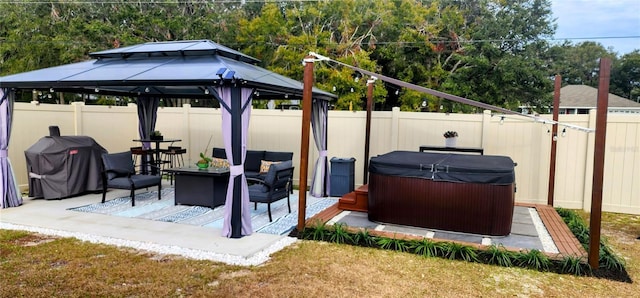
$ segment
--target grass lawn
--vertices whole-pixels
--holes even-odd
[[[189,260],[181,257],[154,254],[104,245],[93,244],[69,238],[59,238],[19,231],[0,230],[0,275],[3,279],[0,288],[0,297],[98,297],[102,296],[153,297],[326,297],[422,297],[426,296],[449,297],[489,296],[548,297],[631,297],[640,295],[640,287],[637,283],[640,278],[640,239],[640,216],[604,213],[602,220],[602,233],[616,253],[626,259],[626,270],[634,283],[626,283],[591,277],[578,277],[564,274],[546,273],[519,268],[509,268],[437,258],[424,258],[413,254],[313,241],[301,241],[273,255],[271,260],[261,266],[249,267],[232,266],[214,262]],[[588,220],[588,214],[581,215]]]

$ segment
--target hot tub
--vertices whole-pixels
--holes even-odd
[[[493,236],[505,236],[510,233],[513,215],[515,183],[514,163],[510,157],[501,156],[396,151],[371,158],[369,169],[368,200],[368,216],[371,221]]]

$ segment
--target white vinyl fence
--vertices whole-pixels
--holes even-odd
[[[392,111],[378,111],[372,113],[370,157],[395,150],[417,151],[420,145],[444,146],[444,131],[455,130],[459,135],[457,147],[483,147],[486,155],[502,155],[511,157],[516,163],[516,201],[521,202],[547,204],[551,135],[551,125],[532,121],[525,117],[509,116],[502,121],[500,115],[492,116],[489,110],[482,114],[455,114],[400,112],[397,108]],[[131,140],[138,138],[137,110],[134,104],[125,107],[89,106],[79,103],[68,105],[55,105],[31,103],[15,103],[14,118],[9,154],[20,187],[26,190],[28,183],[24,151],[42,137],[48,135],[48,126],[58,125],[62,135],[84,135],[92,137],[110,152],[124,151],[139,144]],[[603,211],[640,214],[640,115],[620,114],[608,114],[603,195]],[[589,211],[591,198],[594,146],[594,134],[567,128],[565,136],[558,136],[554,206]],[[187,161],[192,164],[212,140],[207,153],[211,154],[211,147],[222,147],[221,114],[219,109],[185,107],[179,108],[159,108],[156,127],[166,138],[181,139],[177,145],[187,148]],[[251,116],[247,148],[294,152],[295,178],[297,185],[299,174],[302,110],[257,110],[253,109]],[[355,157],[355,186],[363,184],[366,112],[329,111],[328,157]],[[560,115],[561,122],[595,129],[595,111],[587,115]],[[318,155],[312,140],[310,147],[309,166],[313,166]],[[542,115],[543,118],[551,119],[551,115]]]

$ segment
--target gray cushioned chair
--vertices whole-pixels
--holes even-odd
[[[135,206],[135,190],[143,188],[147,188],[153,186],[158,186],[158,199],[161,200],[161,176],[155,175],[136,174],[131,151],[121,152],[122,153],[102,154],[103,172],[102,171],[103,186],[102,203],[105,203],[106,192],[108,188],[125,189],[131,190],[130,195],[132,203],[132,206]]]
[[[264,179],[251,178],[247,178],[247,182],[251,182],[255,183],[249,186],[249,193],[250,201],[254,203],[254,208],[257,209],[257,203],[266,203],[268,207],[268,212],[270,223],[272,219],[270,204],[281,199],[287,198],[287,201],[289,213],[291,213],[290,198],[289,186],[292,182],[294,168],[291,160],[271,165]]]

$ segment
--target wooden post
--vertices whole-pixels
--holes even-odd
[[[588,261],[592,269],[597,269],[599,266],[599,253],[600,243],[601,221],[603,182],[605,151],[606,129],[607,122],[608,104],[609,85],[610,77],[611,59],[604,57],[600,59],[599,82],[597,104],[596,124],[594,154],[594,161],[590,223],[590,241],[589,246]]]
[[[551,148],[550,165],[550,169],[548,191],[548,205],[553,207],[554,203],[555,182],[556,162],[557,143],[558,135],[558,131],[559,107],[560,98],[561,80],[561,76],[556,74],[555,79],[554,94],[553,117],[554,124],[552,126],[552,139]]]
[[[303,110],[302,119],[300,161],[299,188],[298,224],[297,227],[298,234],[303,231],[305,226],[307,181],[308,173],[308,162],[309,148],[310,130],[312,103],[312,92],[314,77],[313,79],[314,56],[308,56],[304,59],[305,65],[304,69],[303,86],[302,109]]]
[[[368,184],[368,167],[369,157],[370,141],[371,119],[372,108],[373,98],[373,92],[375,79],[373,78],[367,81],[367,89],[366,122],[365,142],[364,161],[363,184]]]

